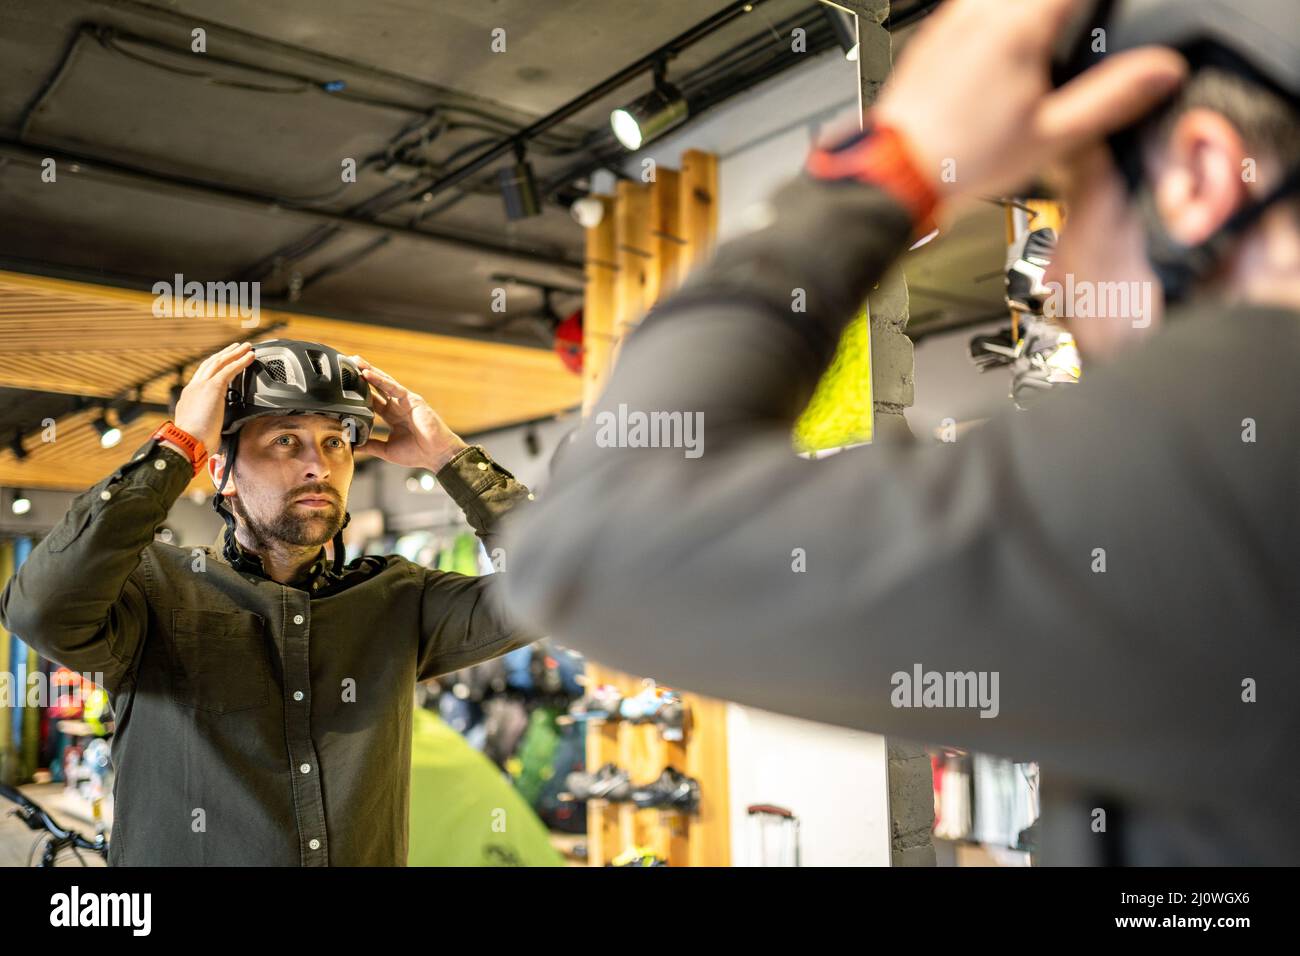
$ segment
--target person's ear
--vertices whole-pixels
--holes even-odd
[[[220,454],[210,454],[206,464],[209,477],[215,490],[220,487],[222,476],[225,466],[225,457]],[[225,487],[222,492],[223,496],[229,496],[235,493],[235,476],[233,472],[226,483]]]
[[[1254,167],[1239,131],[1222,115],[1206,108],[1196,108],[1187,111],[1176,120],[1164,146],[1156,160],[1154,178],[1157,207],[1171,237],[1186,245],[1198,245],[1215,232],[1249,197],[1247,186],[1248,172]]]

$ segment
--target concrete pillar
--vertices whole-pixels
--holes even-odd
[[[910,311],[907,286],[901,269],[894,269],[869,295],[874,418],[873,433],[875,441],[909,440],[912,436],[902,412],[914,402],[914,359],[912,343],[905,333]],[[888,762],[887,774],[892,866],[932,866],[936,863],[932,835],[933,817],[933,788],[930,761],[921,744],[889,738],[887,742]],[[863,110],[875,101],[892,65],[891,35],[880,25],[889,13],[889,0],[836,0],[836,5],[852,10],[858,17],[859,56],[858,62]]]

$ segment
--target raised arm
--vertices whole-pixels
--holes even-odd
[[[499,521],[530,496],[529,490],[486,454],[481,446],[471,445],[461,450],[436,474],[439,482],[461,508],[478,538],[482,541],[499,572],[480,577],[421,568],[423,587],[418,674],[421,681],[487,660],[526,645],[543,636],[526,629],[504,605],[502,591],[509,566],[499,545]]]
[[[103,674],[106,688],[113,693],[131,670],[146,625],[148,586],[141,555],[194,473],[190,459],[171,443],[152,438],[115,472],[75,498],[67,514],[31,553],[0,594],[0,618],[5,626],[50,659],[78,671]],[[245,342],[220,351],[200,364],[177,402],[176,426],[207,444],[219,436],[222,401],[229,382],[251,361],[252,351]]]
[[[465,444],[423,398],[359,356],[354,356],[375,395],[376,409],[392,429],[386,439],[370,438],[362,449],[390,462],[410,467],[427,467],[464,513],[473,530],[486,547],[499,573],[479,577],[415,567],[422,584],[417,680],[424,680],[486,660],[527,644],[542,636],[526,631],[505,608],[501,599],[502,576],[508,566],[498,551],[498,522],[502,516],[533,496],[509,471],[492,460],[481,446]]]

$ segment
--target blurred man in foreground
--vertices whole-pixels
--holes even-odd
[[[518,613],[602,663],[721,698],[849,727],[1039,760],[1044,773],[1043,861],[1189,864],[1294,861],[1300,851],[1285,745],[1299,732],[1296,559],[1300,418],[1300,227],[1296,197],[1300,28],[1289,3],[1132,0],[1100,8],[1075,0],[951,0],[917,34],[861,132],[813,150],[801,175],[773,195],[766,226],[733,241],[651,312],[625,346],[597,411],[567,453],[543,501],[519,511],[507,535],[509,597]],[[853,451],[811,463],[792,454],[789,432],[865,295],[937,213],[1016,188],[1052,164],[1064,164],[1068,219],[1049,282],[1140,282],[1156,288],[1154,315],[1064,316],[1085,358],[1084,383],[1024,413],[1010,411],[954,445]],[[704,453],[691,458],[681,448],[611,447],[598,422],[617,407],[702,416]],[[997,678],[996,708],[900,690],[899,677],[920,671]],[[795,289],[806,290],[807,311],[791,311]]]

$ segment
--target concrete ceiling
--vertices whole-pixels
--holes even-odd
[[[489,309],[493,274],[507,273],[566,289],[580,289],[583,234],[556,200],[535,217],[509,222],[494,178],[501,161],[426,201],[423,187],[508,133],[524,128],[730,4],[722,0],[487,0],[473,4],[416,0],[62,0],[56,5],[0,0],[0,218],[19,227],[0,231],[0,267],[143,287],[178,272],[201,280],[260,279],[266,303],[341,318],[542,346],[533,323],[506,321]],[[608,112],[651,87],[644,73],[569,117],[530,146],[529,157],[542,186],[569,186],[583,167],[596,168],[622,153],[608,133]],[[760,41],[754,63],[781,59],[771,25],[797,16],[821,25],[813,0],[766,0],[674,58],[670,70],[675,82],[702,76],[726,54]],[[458,242],[337,227],[308,219],[308,211],[361,218],[451,236]],[[382,171],[384,152],[420,122],[404,153],[425,165],[425,177],[405,184]],[[523,284],[511,290],[510,314],[521,320],[541,309],[541,294]],[[48,155],[58,160],[56,183],[42,182],[40,163]],[[360,167],[356,183],[341,182],[341,165],[350,158]],[[553,305],[564,312],[579,305],[579,297],[559,295]],[[204,29],[205,53],[192,52],[193,30]],[[493,30],[504,30],[505,52],[492,52]],[[365,204],[395,195],[409,200],[392,207]]]

